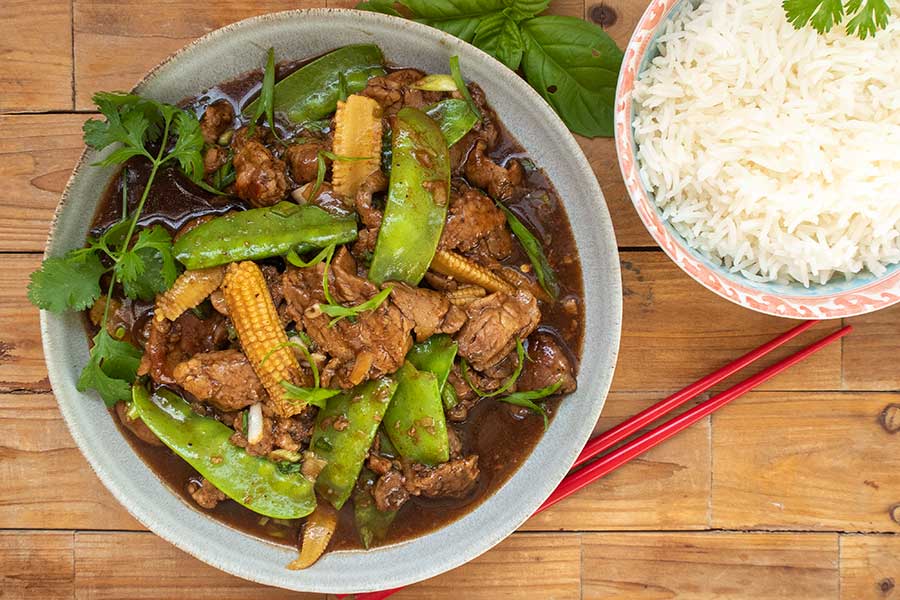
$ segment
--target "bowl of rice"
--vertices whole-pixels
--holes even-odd
[[[626,50],[616,96],[615,131],[620,167],[636,210],[653,238],[678,266],[710,290],[745,307],[773,315],[803,319],[840,318],[872,312],[900,302],[900,59],[900,0],[891,0],[892,14],[886,29],[866,39],[847,35],[841,25],[823,35],[810,28],[795,29],[787,20],[780,0],[652,0]]]

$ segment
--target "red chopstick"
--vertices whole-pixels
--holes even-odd
[[[853,326],[846,326],[700,404],[602,457],[587,466],[568,475],[534,514],[540,512],[611,472],[705,417],[814,353],[851,332]],[[581,465],[703,392],[814,326],[819,321],[807,321],[743,356],[728,365],[688,386],[591,440],[576,460],[573,468]],[[395,588],[376,592],[355,594],[356,600],[383,600],[403,588]]]
[[[585,467],[567,476],[536,512],[542,511],[640,455],[717,410],[731,401],[764,383],[776,375],[851,332],[853,327],[848,325],[742,382],[720,393],[636,439],[607,454]]]
[[[572,469],[580,466],[593,458],[599,453],[606,450],[700,394],[710,389],[720,382],[816,325],[819,321],[813,320],[804,322],[756,349],[744,355],[722,368],[708,375],[657,403],[609,430],[591,439],[574,462]]]

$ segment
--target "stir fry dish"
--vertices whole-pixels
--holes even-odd
[[[219,520],[261,538],[300,547],[292,568],[307,568],[329,549],[369,548],[418,536],[461,517],[496,490],[526,460],[563,396],[574,391],[584,325],[580,263],[569,223],[551,183],[503,128],[477,83],[465,83],[455,56],[445,75],[389,66],[376,45],[342,47],[312,60],[277,63],[270,48],[265,68],[220,84],[175,106],[130,94],[100,93],[94,99],[104,118],[86,122],[84,139],[115,172],[99,206],[86,246],[47,260],[32,276],[29,298],[46,311],[84,310],[92,343],[91,354],[77,387],[100,394],[137,452],[174,491]]]

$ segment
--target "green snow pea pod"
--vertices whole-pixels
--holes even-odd
[[[407,354],[406,359],[417,369],[431,372],[436,375],[439,387],[443,390],[458,350],[458,346],[448,334],[439,334],[432,336],[425,341],[414,345]]]
[[[161,441],[231,499],[259,514],[274,518],[295,519],[309,515],[317,505],[312,482],[299,474],[287,474],[280,472],[275,463],[261,457],[253,456],[229,441],[234,431],[213,418],[200,416],[192,411],[188,403],[170,391],[160,390],[151,396],[143,385],[134,385],[132,392],[134,405],[140,418]]]
[[[226,214],[202,224],[180,237],[174,244],[175,257],[189,269],[199,269],[244,260],[254,260],[283,255],[292,249],[301,252],[336,244],[348,243],[357,237],[357,225],[355,216],[337,217],[314,205],[299,205],[289,202],[281,202],[273,206]]]
[[[371,491],[378,476],[369,469],[364,467],[353,493],[354,512],[356,527],[363,545],[366,549],[370,548],[374,541],[380,541],[384,538],[398,511],[382,511],[377,508]]]
[[[449,196],[450,166],[448,146],[437,124],[423,112],[406,106],[397,113],[392,134],[392,156],[389,189],[382,223],[377,240],[368,278],[378,284],[391,280],[402,281],[416,286],[427,271],[435,252],[445,221]]]
[[[444,136],[448,146],[452,146],[466,135],[478,121],[478,117],[469,107],[466,101],[461,99],[447,99],[434,104],[425,109],[426,114],[438,123],[441,131]]]
[[[395,375],[398,381],[398,387],[384,417],[383,427],[394,446],[401,456],[415,462],[431,465],[449,461],[449,442],[438,378],[433,372],[417,370],[410,362],[406,362]]]
[[[369,381],[329,399],[325,408],[319,411],[310,446],[317,455],[328,462],[316,480],[316,491],[339,510],[350,496],[374,437],[397,387],[397,381],[391,377],[383,377],[377,380]]]
[[[366,44],[341,47],[305,65],[278,82],[274,87],[274,111],[284,113],[293,123],[303,123],[324,118],[334,112],[342,91],[349,95],[364,90],[370,77],[385,75],[383,54],[377,45]],[[244,109],[244,113],[253,115],[258,99]]]

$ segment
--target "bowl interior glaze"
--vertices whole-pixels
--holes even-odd
[[[545,102],[520,78],[479,50],[437,30],[411,22],[375,13],[330,9],[274,13],[242,21],[213,32],[184,48],[151,72],[136,88],[137,93],[173,103],[262,65],[265,49],[274,45],[279,59],[308,57],[351,43],[377,43],[390,63],[446,73],[449,56],[459,55],[465,76],[481,85],[504,123],[554,183],[567,209],[582,260],[586,305],[585,342],[577,392],[566,399],[534,453],[496,494],[458,521],[422,537],[376,550],[330,553],[307,571],[291,572],[284,568],[296,553],[229,528],[188,504],[167,488],[133,452],[96,395],[79,393],[74,385],[89,355],[80,315],[41,313],[41,330],[51,384],[74,439],[104,484],[132,515],[150,529],[179,548],[217,568],[249,580],[299,591],[346,593],[397,587],[432,577],[471,560],[505,538],[526,520],[560,481],[589,436],[604,403],[615,366],[621,326],[621,287],[617,248],[607,208],[593,172],[575,140]],[[83,244],[94,210],[113,169],[90,166],[103,154],[86,151],[68,184],[56,214],[46,254],[54,257]]]

